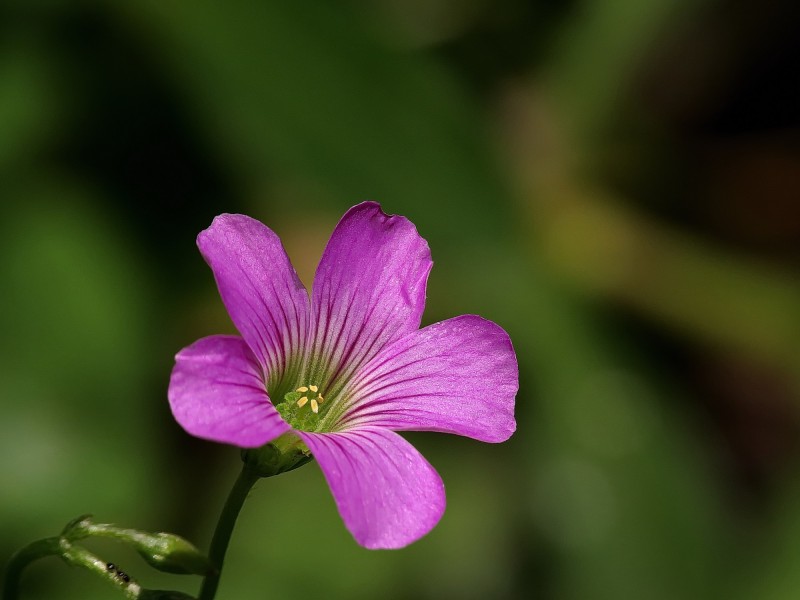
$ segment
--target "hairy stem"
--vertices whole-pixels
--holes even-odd
[[[143,591],[140,585],[129,577],[123,578],[120,571],[108,569],[107,563],[82,547],[68,544],[61,552],[61,557],[67,564],[82,568],[97,576],[111,584],[127,598],[132,599],[140,598]]]
[[[122,579],[117,572],[113,572],[108,569],[105,562],[95,556],[84,548],[70,544],[64,537],[53,537],[34,542],[23,548],[12,556],[6,569],[2,600],[17,600],[19,592],[19,584],[23,570],[33,561],[48,556],[58,556],[68,564],[85,569],[107,581],[113,585],[128,598],[135,599],[139,597],[142,590],[138,584],[129,579]]]

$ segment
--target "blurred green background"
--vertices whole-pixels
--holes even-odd
[[[91,511],[99,521],[178,533],[206,548],[222,501],[239,469],[237,450],[189,438],[171,419],[165,392],[175,352],[201,336],[232,330],[208,269],[194,246],[194,237],[220,212],[250,213],[279,233],[307,286],[330,231],[346,208],[367,198],[411,219],[429,242],[435,259],[424,323],[476,312],[505,326],[515,343],[521,370],[517,434],[498,447],[433,433],[409,435],[446,480],[449,507],[439,526],[423,540],[400,552],[370,552],[357,546],[343,526],[316,464],[258,484],[234,534],[219,599],[305,598],[788,599],[800,596],[800,278],[800,6],[793,0],[553,0],[213,2],[5,0],[0,10],[0,564],[28,541],[56,534],[70,518]],[[23,598],[115,598],[112,588],[49,558],[29,568]],[[91,546],[148,586],[196,591],[200,580],[156,575],[124,547]]]

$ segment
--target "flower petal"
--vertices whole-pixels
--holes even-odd
[[[169,385],[168,396],[173,415],[180,425],[193,436],[243,447],[259,447],[291,429],[273,406],[266,392],[258,363],[246,343],[240,337],[218,335],[200,339],[177,354]]]
[[[350,209],[343,217],[332,234],[316,272],[312,296],[312,307],[316,329],[312,363],[329,376],[328,384],[337,379],[343,381],[387,344],[418,328],[424,307],[426,283],[432,264],[427,243],[417,232],[413,224],[406,217],[385,215],[377,203],[365,202]]]
[[[436,525],[444,512],[445,504],[444,486],[438,474],[417,450],[397,434],[383,429],[367,427],[362,429],[333,433],[317,433],[297,432],[309,448],[321,467],[346,526],[360,545],[373,549],[402,548],[425,535]]]
[[[223,301],[236,327],[268,373],[285,375],[290,357],[297,356],[306,342],[309,313],[309,297],[292,266],[277,235],[261,223],[247,216],[224,214],[215,218],[210,227],[198,235],[198,247],[213,271]]]
[[[495,323],[473,315],[465,315],[441,322],[417,331],[383,349],[378,355],[356,374],[342,393],[343,397],[352,399],[344,409],[337,426],[345,429],[367,425],[383,427],[395,430],[426,430],[453,433],[489,442],[499,442],[508,439],[515,429],[514,402],[518,387],[518,368],[515,353],[507,333]]]

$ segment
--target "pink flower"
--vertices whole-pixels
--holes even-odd
[[[366,202],[349,209],[335,229],[317,269],[311,298],[298,278],[276,234],[259,222],[243,215],[220,215],[198,237],[198,247],[213,271],[223,302],[242,337],[221,335],[203,338],[178,353],[170,382],[169,401],[176,420],[193,436],[246,448],[260,447],[286,434],[297,436],[320,464],[344,522],[359,544],[369,548],[399,548],[427,534],[441,518],[445,507],[444,485],[434,468],[395,431],[418,430],[454,433],[487,442],[503,442],[515,431],[514,401],[518,386],[518,368],[511,342],[504,329],[478,316],[465,315],[419,329],[425,301],[426,281],[432,265],[428,245],[406,217],[385,215],[376,203]]]

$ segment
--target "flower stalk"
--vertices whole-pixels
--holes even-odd
[[[214,570],[209,561],[201,552],[185,539],[174,534],[163,532],[155,533],[120,527],[111,524],[93,523],[88,516],[76,519],[67,526],[61,536],[72,542],[88,537],[103,537],[126,543],[133,547],[146,562],[155,569],[168,573],[205,575]]]
[[[244,462],[242,470],[232,488],[225,503],[216,526],[209,551],[209,558],[213,567],[212,571],[204,577],[198,600],[213,600],[218,587],[225,557],[234,526],[245,500],[253,486],[260,477],[255,468],[249,462]]]
[[[64,542],[64,548],[60,555],[67,564],[85,569],[116,587],[128,599],[141,599],[143,591],[142,587],[123,572],[109,567],[111,563],[107,563],[84,548]]]
[[[60,537],[53,537],[34,542],[17,551],[11,558],[8,563],[6,568],[2,599],[5,600],[16,600],[18,595],[19,585],[22,573],[29,564],[38,559],[47,556],[60,554],[62,550]]]

